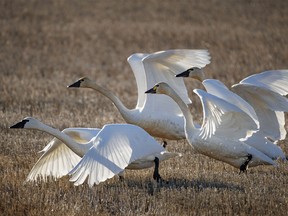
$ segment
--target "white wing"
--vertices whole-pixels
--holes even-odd
[[[212,79],[207,79],[202,82],[207,92],[220,98],[228,102],[233,104],[245,112],[254,120],[258,127],[259,127],[259,123],[258,118],[252,106],[239,96],[233,92],[228,89],[223,83],[218,80]]]
[[[162,146],[158,144],[154,138],[141,128],[137,126],[128,124],[114,124],[112,125],[105,125],[94,140],[94,144],[77,165],[70,173],[72,176],[70,180],[74,182],[75,185],[79,185],[83,183],[88,176],[88,186],[92,186],[113,177],[125,169],[129,164],[138,159],[161,152],[166,150]]]
[[[288,93],[288,70],[269,70],[271,71],[267,71],[260,73],[252,75],[244,79],[239,83],[244,84],[250,84],[256,86],[265,88],[271,90],[280,94],[281,95],[287,95]]]
[[[200,97],[203,109],[203,121],[200,134],[204,140],[214,135],[225,138],[229,138],[234,140],[238,140],[252,135],[252,132],[257,129],[257,125],[252,118],[244,112],[239,108],[232,104],[227,102],[224,100],[199,89],[195,89],[194,92]]]
[[[144,93],[147,85],[145,70],[142,61],[142,59],[148,55],[150,54],[138,53],[137,53],[128,57],[127,61],[128,61],[133,72],[135,77],[138,90],[138,99],[136,107],[138,108],[142,108],[143,107],[146,100],[146,96]]]
[[[36,163],[33,167],[28,176],[26,181],[35,181],[39,178],[41,178],[45,181],[49,175],[54,178],[59,178],[65,175],[67,175],[70,170],[82,159],[66,146],[63,142],[56,138],[53,138],[43,150],[42,149],[43,154]],[[100,129],[94,128],[68,128],[61,131],[68,135],[76,141],[80,143],[85,143],[89,141],[96,136]]]
[[[255,148],[263,153],[269,157],[274,160],[279,158],[284,159],[286,158],[285,155],[282,150],[278,145],[275,145],[275,143],[271,142],[267,139],[265,137],[261,131],[257,131],[257,132],[253,134],[254,135],[250,137],[245,140],[244,142],[249,145]]]
[[[166,82],[175,90],[185,103],[191,103],[184,83],[183,78],[175,78],[175,75],[188,69],[195,66],[201,68],[210,63],[210,58],[208,50],[197,50],[180,49],[176,50],[172,50],[162,51],[150,54],[134,54],[127,59],[131,66],[135,76],[138,88],[138,97],[137,108],[143,108],[148,107],[150,112],[159,111],[159,107],[165,107],[165,111],[177,114],[182,114],[176,103],[172,99],[165,95],[160,95],[152,96],[143,93],[147,90],[159,82]]]
[[[260,125],[260,130],[267,136],[274,140],[284,139],[286,135],[286,131],[284,126],[285,122],[284,113],[288,111],[288,100],[283,96],[262,86],[258,86],[244,83],[240,83],[232,86],[232,90],[248,102],[254,109],[257,114]]]

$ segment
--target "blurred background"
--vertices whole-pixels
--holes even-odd
[[[91,1],[63,0],[40,1],[34,0],[0,0],[0,120],[0,169],[1,211],[12,215],[24,213],[28,215],[39,213],[47,214],[56,209],[60,215],[76,215],[81,209],[84,215],[94,214],[88,210],[93,207],[95,214],[131,214],[137,208],[140,214],[156,214],[155,209],[167,208],[157,213],[197,214],[201,212],[208,215],[213,213],[224,214],[285,214],[287,209],[287,190],[281,184],[287,183],[287,167],[280,172],[267,168],[256,168],[254,174],[238,177],[234,168],[201,156],[191,157],[187,143],[180,143],[177,148],[171,144],[168,149],[188,153],[179,161],[166,162],[171,169],[163,169],[164,176],[172,179],[176,176],[186,180],[176,183],[176,191],[166,188],[161,191],[162,204],[152,204],[153,198],[146,194],[145,187],[128,188],[131,198],[142,197],[140,202],[130,201],[130,208],[120,210],[121,202],[113,195],[103,198],[107,192],[105,186],[97,187],[99,200],[91,204],[91,194],[86,197],[65,180],[52,186],[48,184],[40,184],[36,192],[32,184],[23,189],[22,183],[39,156],[39,152],[52,137],[39,131],[12,131],[7,128],[12,124],[27,116],[33,116],[59,129],[70,127],[100,127],[108,123],[124,122],[119,113],[107,98],[90,90],[69,89],[65,87],[84,75],[116,93],[128,108],[136,106],[137,96],[137,88],[134,76],[126,59],[133,53],[147,53],[170,49],[208,49],[212,58],[211,63],[205,69],[206,76],[220,80],[229,86],[252,74],[271,69],[287,69],[288,45],[288,1],[280,0],[210,0],[202,1],[168,0],[164,1],[146,0]],[[190,90],[194,103],[191,109],[197,120],[201,121],[202,111],[199,103]],[[65,195],[67,191],[87,204],[79,204],[79,211],[70,209],[77,204]],[[187,81],[188,89],[202,88],[198,81]],[[273,185],[274,192],[267,187],[274,183],[269,181],[269,172],[279,184]],[[57,198],[63,201],[61,207],[55,207]],[[148,181],[151,171],[141,173]],[[177,208],[169,205],[169,200],[179,204]],[[206,190],[199,192],[199,185],[206,185]],[[264,199],[267,195],[275,197],[270,201]],[[24,195],[28,192],[33,196],[30,200]],[[221,198],[217,197],[214,190],[221,192]],[[112,199],[104,204],[100,202],[102,198],[106,200]],[[283,142],[283,147],[287,153],[287,143]],[[112,202],[114,207],[112,212],[108,210]],[[115,191],[116,195],[123,192],[119,188]],[[51,193],[48,198],[44,196],[47,190]],[[192,191],[182,191],[178,189],[183,187]],[[267,185],[266,189],[256,187],[260,185]],[[130,178],[139,178],[135,173]],[[234,181],[238,182],[234,186],[229,183]],[[239,186],[241,191],[232,191]],[[84,192],[91,193],[86,187]]]

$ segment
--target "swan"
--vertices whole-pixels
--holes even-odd
[[[201,100],[203,111],[203,122],[201,128],[197,128],[194,124],[192,115],[190,112],[188,107],[172,88],[167,83],[161,82],[150,89],[146,91],[146,93],[157,94],[164,94],[170,96],[179,106],[183,113],[185,121],[185,132],[187,140],[196,151],[217,160],[225,162],[235,167],[240,169],[240,172],[246,172],[248,166],[251,167],[261,165],[276,165],[275,161],[274,161],[263,153],[239,140],[239,139],[252,134],[250,132],[257,129],[257,125],[253,119],[245,112],[236,106],[220,98],[199,89],[194,90]]]
[[[71,133],[65,133],[51,127],[32,117],[27,117],[9,128],[23,128],[40,130],[50,134],[60,140],[57,145],[54,141],[44,148],[44,153],[37,163],[39,168],[32,168],[37,170],[43,170],[36,175],[30,175],[29,180],[36,180],[35,177],[47,176],[51,174],[55,174],[54,169],[63,169],[65,174],[71,174],[71,180],[76,185],[84,184],[83,183],[88,176],[88,185],[91,187],[95,184],[98,184],[124,171],[124,169],[143,169],[155,166],[154,170],[153,177],[158,183],[161,178],[158,171],[159,167],[159,162],[177,156],[181,156],[181,154],[168,152],[157,141],[141,128],[137,126],[129,124],[107,124],[101,129],[91,129],[93,133],[89,131],[90,129],[86,129],[77,130],[80,136],[88,138],[92,134],[97,134],[89,141],[84,143],[76,142],[80,139],[73,139],[78,135],[70,137]],[[88,134],[88,136],[82,135],[81,130]],[[75,167],[67,166],[70,162]],[[75,157],[76,161],[71,162]]]
[[[130,65],[135,76],[138,90],[138,98],[136,107],[133,109],[129,109],[125,106],[123,104],[119,98],[109,90],[102,87],[95,82],[86,77],[80,79],[67,87],[69,88],[76,87],[91,88],[99,92],[110,99],[117,108],[126,122],[132,124],[138,125],[147,131],[151,136],[172,140],[185,139],[183,114],[175,102],[168,97],[163,95],[157,95],[155,98],[143,93],[147,88],[151,88],[155,83],[161,81],[169,83],[187,104],[191,103],[183,79],[175,79],[176,74],[193,66],[202,68],[206,65],[210,63],[209,51],[205,50],[176,49],[156,52],[151,54],[137,53],[130,56],[127,60]]]
[[[250,106],[249,110],[246,109],[245,112],[255,113],[259,122],[259,130],[246,140],[245,143],[254,147],[261,151],[271,158],[275,159],[279,158],[286,159],[285,155],[280,147],[276,145],[278,140],[285,139],[286,136],[284,112],[288,112],[288,102],[287,98],[282,96],[288,94],[288,70],[277,70],[265,71],[261,73],[252,75],[244,79],[239,83],[232,86],[231,91],[221,82],[219,80],[205,79],[204,72],[193,68],[191,68],[175,76],[178,77],[187,77],[196,78],[202,82],[207,92],[208,92],[227,101],[235,104],[242,109],[245,107]]]

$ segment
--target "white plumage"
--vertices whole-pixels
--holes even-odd
[[[203,121],[201,128],[195,127],[192,116],[187,106],[172,88],[167,84],[162,82],[157,84],[151,89],[145,92],[148,93],[166,94],[175,100],[183,112],[185,119],[185,131],[187,140],[196,151],[210,157],[227,163],[237,168],[240,168],[240,171],[245,171],[248,165],[250,166],[267,165],[275,165],[274,161],[263,153],[239,140],[239,137],[245,137],[244,134],[248,137],[251,135],[250,130],[257,130],[257,125],[253,119],[246,113],[236,106],[227,102],[224,100],[208,93],[202,90],[196,89],[194,91],[201,99],[204,114]]]
[[[47,176],[51,176],[57,178],[67,174],[70,170],[71,177],[71,181],[75,181],[75,185],[82,184],[88,176],[88,184],[92,186],[113,177],[126,169],[140,169],[153,167],[155,158],[157,158],[161,161],[180,155],[177,153],[171,153],[165,150],[157,141],[141,128],[137,126],[129,124],[110,124],[106,125],[101,129],[89,129],[83,128],[71,129],[67,129],[62,132],[46,125],[34,118],[27,117],[10,128],[23,128],[40,130],[48,133],[56,137],[43,149],[44,153],[33,168],[27,179],[29,181],[35,181],[37,177],[41,177],[45,180]],[[91,138],[90,141],[84,143],[82,142]]]
[[[285,139],[286,135],[284,112],[288,112],[288,102],[287,98],[282,96],[288,94],[288,70],[275,70],[271,71],[267,71],[247,77],[238,84],[233,85],[231,89],[233,93],[221,82],[219,80],[207,79],[202,82],[208,92],[229,102],[237,106],[245,112],[259,124],[259,130],[250,137],[244,140],[245,143],[256,148],[264,153],[271,158],[275,159],[278,158],[285,158],[285,155],[279,146],[275,145],[278,140]],[[185,76],[195,78],[196,76],[198,80],[204,79],[203,71],[197,71],[188,69],[187,71],[177,75],[177,77]]]
[[[60,140],[55,137],[50,141],[47,145],[40,153],[43,153],[30,172],[27,177],[26,181],[34,181],[41,177],[44,180],[46,180],[48,176],[55,178],[60,178],[63,176],[67,175],[70,170],[76,166],[80,161],[81,157],[76,154]],[[79,143],[83,143],[84,144],[88,142],[97,135],[100,129],[96,128],[66,128],[61,132],[66,134]]]
[[[175,90],[185,103],[191,103],[183,79],[175,79],[176,74],[193,66],[201,67],[201,68],[210,63],[209,51],[205,50],[176,49],[178,50],[172,50],[162,51],[150,54],[138,53],[132,55],[127,59],[135,76],[138,90],[138,98],[136,107],[133,109],[127,109],[119,99],[110,91],[98,85],[94,82],[87,78],[82,78],[68,87],[79,87],[95,89],[110,99],[114,103],[126,122],[140,126],[153,136],[160,137],[160,138],[176,140],[185,138],[184,127],[183,129],[184,121],[183,116],[181,111],[175,102],[170,98],[164,95],[159,95],[152,97],[149,95],[145,95],[144,92],[147,88],[151,88],[156,82],[165,82],[175,89]]]

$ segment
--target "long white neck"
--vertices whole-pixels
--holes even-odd
[[[132,118],[132,114],[131,110],[130,110],[125,106],[123,104],[120,99],[111,92],[111,91],[104,88],[98,85],[95,82],[91,81],[90,81],[85,84],[86,89],[87,88],[90,88],[95,90],[99,92],[104,95],[112,101],[119,111],[122,116],[125,120],[125,121],[129,123],[129,122],[133,121]]]
[[[193,121],[193,117],[188,107],[178,95],[172,88],[170,88],[166,90],[165,93],[166,94],[169,96],[177,103],[181,110],[184,116],[184,126],[186,135],[186,139],[188,135],[192,133],[193,134],[195,134],[198,130],[195,126]]]
[[[40,122],[39,122],[37,126],[38,127],[32,128],[35,129],[46,132],[62,141],[68,147],[76,154],[81,157],[83,157],[85,153],[89,150],[92,145],[93,144],[89,142],[86,144],[81,144],[77,142],[63,132],[62,132],[57,129],[51,127]]]

